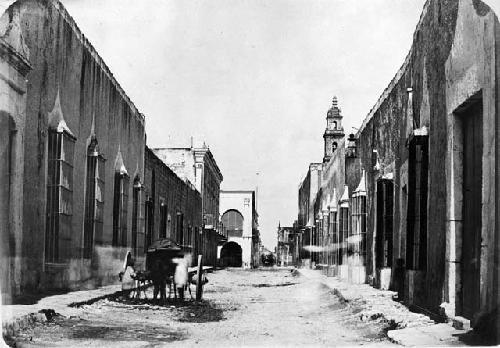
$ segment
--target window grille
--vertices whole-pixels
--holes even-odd
[[[176,219],[176,224],[177,240],[180,245],[183,245],[184,243],[184,218],[183,220],[184,216],[182,213],[177,213]]]
[[[104,203],[103,199],[104,185],[104,159],[99,153],[97,141],[93,140],[88,148],[87,155],[87,171],[86,182],[85,205],[84,238],[84,243],[83,258],[91,258],[93,253],[94,243],[97,238],[101,239],[103,230],[103,207]]]
[[[242,214],[235,210],[229,210],[223,214],[222,218],[222,222],[225,228],[228,237],[241,237],[243,233],[243,222],[244,220]]]
[[[352,201],[352,227],[350,233],[351,235],[349,243],[349,248],[348,253],[354,255],[359,261],[360,259],[361,264],[366,265],[366,220],[367,216],[366,209],[366,195],[364,193],[353,196]]]
[[[70,251],[64,247],[72,237],[72,212],[73,178],[73,159],[75,138],[65,131],[59,132],[53,130],[49,130],[48,135],[48,164],[46,222],[45,257],[45,262],[59,262],[64,261],[67,257],[61,253]]]
[[[339,215],[339,246],[340,244],[339,253],[339,265],[347,262],[347,242],[349,230],[349,207],[341,207]]]
[[[115,173],[114,194],[113,219],[113,246],[127,246],[127,217],[129,180],[127,174]]]
[[[132,240],[131,247],[135,254],[137,254],[138,240],[138,236],[142,231],[142,224],[143,220],[142,215],[140,201],[141,203],[141,184],[138,178],[134,179],[133,189],[132,194],[133,192],[132,203]]]
[[[161,201],[160,204],[160,225],[159,238],[166,238],[167,236],[167,221],[168,215],[167,206],[165,202]]]
[[[331,265],[338,264],[338,260],[337,256],[338,252],[338,243],[337,220],[337,211],[333,211],[329,213],[329,233],[330,237],[329,250],[329,264]]]
[[[144,252],[147,252],[148,247],[152,244],[154,227],[154,207],[152,198],[150,198],[146,200],[145,205],[145,239]]]

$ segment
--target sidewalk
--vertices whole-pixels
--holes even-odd
[[[385,319],[393,329],[387,332],[388,337],[394,342],[406,346],[466,346],[465,343],[459,340],[459,336],[465,334],[467,330],[458,330],[446,323],[436,323],[426,316],[422,314],[412,312],[404,305],[391,299],[395,292],[376,289],[366,284],[350,284],[335,277],[327,277],[317,270],[303,269],[298,269],[298,272],[307,278],[316,280],[331,288],[338,297],[350,304],[363,308],[359,313],[360,320],[373,320],[381,318]]]
[[[5,305],[0,307],[0,316],[2,327],[2,334],[5,336],[11,336],[17,331],[34,323],[46,321],[53,313],[52,311],[44,311],[47,313],[40,313],[39,310],[52,310],[57,313],[67,317],[77,315],[78,309],[70,306],[70,304],[84,302],[104,297],[121,290],[121,284],[101,287],[97,289],[91,290],[74,291],[63,294],[55,295],[42,298],[37,303],[28,305]]]

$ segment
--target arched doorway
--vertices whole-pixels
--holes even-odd
[[[222,266],[233,267],[242,267],[242,250],[241,246],[237,243],[232,241],[225,244],[222,248],[220,256],[221,264]]]

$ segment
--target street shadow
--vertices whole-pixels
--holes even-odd
[[[55,324],[62,328],[63,335],[67,335],[71,339],[85,340],[90,339],[96,339],[110,341],[137,341],[160,342],[171,342],[186,339],[185,334],[177,330],[170,329],[164,326],[161,327],[138,323],[134,325],[118,326],[114,326],[110,323],[103,324],[102,322],[96,322],[87,320],[80,318],[59,319]]]
[[[198,302],[192,301],[194,302],[186,302],[187,305],[180,307],[181,311],[178,320],[181,322],[196,323],[217,322],[225,319],[223,310],[215,305],[210,301],[202,301]]]
[[[223,309],[220,308],[211,301],[207,300],[196,301],[192,299],[179,300],[179,299],[168,298],[163,301],[159,300],[130,298],[126,296],[120,295],[121,296],[108,297],[107,300],[140,310],[152,310],[165,309],[173,312],[174,316],[178,321],[183,322],[201,323],[210,322],[215,322],[225,320]]]
[[[495,335],[491,333],[489,334],[484,334],[473,331],[475,330],[471,330],[463,334],[455,334],[452,336],[458,337],[459,341],[463,342],[468,345],[473,346],[497,346],[498,342],[496,342]]]
[[[292,282],[286,282],[284,283],[279,283],[275,284],[265,283],[255,284],[251,284],[251,286],[259,288],[264,287],[282,287],[296,285],[300,283]]]
[[[19,305],[17,304],[24,305],[30,305],[37,304],[41,299],[52,296],[66,294],[72,290],[68,289],[61,289],[63,290],[46,291],[38,293],[25,293],[21,295],[15,296],[12,297],[12,303],[10,304]]]

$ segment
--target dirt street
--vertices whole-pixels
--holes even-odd
[[[62,347],[77,346],[136,347],[171,345],[204,346],[242,346],[361,345],[388,345],[384,332],[388,325],[378,319],[361,321],[359,315],[360,308],[340,302],[330,289],[316,281],[312,281],[286,269],[266,269],[254,270],[226,269],[208,275],[209,283],[205,286],[204,299],[201,303],[189,300],[182,304],[175,304],[173,300],[162,306],[143,300],[130,300],[112,297],[80,306],[80,315],[68,318],[57,316],[51,321],[23,331],[11,342],[19,347],[32,346],[58,346]],[[146,295],[152,297],[151,288]]]

